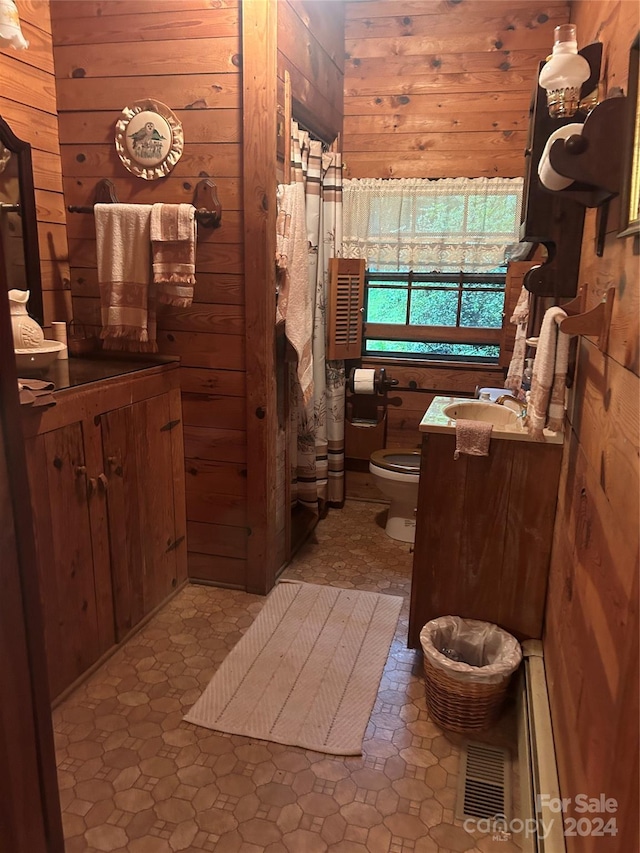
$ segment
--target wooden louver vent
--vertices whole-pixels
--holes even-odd
[[[327,358],[331,360],[353,359],[361,357],[362,337],[362,310],[364,294],[365,268],[365,259],[352,259],[332,258],[330,261],[327,336]]]

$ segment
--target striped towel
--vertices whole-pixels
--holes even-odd
[[[189,307],[193,301],[195,277],[196,232],[195,208],[189,204],[154,204],[151,213],[150,235],[152,248],[153,281],[157,288],[157,302],[179,307]]]

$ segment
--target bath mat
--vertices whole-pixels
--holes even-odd
[[[400,597],[355,590],[285,581],[278,584],[248,631],[225,659],[200,698],[185,717],[186,721],[212,729],[338,755],[360,755],[362,742],[402,605]]]

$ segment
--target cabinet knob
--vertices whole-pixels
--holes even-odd
[[[104,473],[100,473],[98,477],[98,487],[102,490],[100,491],[106,492],[108,488],[108,484],[109,482],[107,477]]]
[[[107,458],[107,462],[109,466],[109,467],[113,468],[117,463],[117,457],[115,456],[110,456],[108,457]]]
[[[87,492],[89,496],[93,495],[95,493],[97,486],[97,480],[94,478],[89,478],[87,482]]]
[[[86,466],[82,465],[75,467],[75,473],[76,477],[79,477],[85,475],[87,470]]]

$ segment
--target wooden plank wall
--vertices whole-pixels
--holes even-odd
[[[639,415],[639,340],[638,237],[618,238],[618,202],[612,206],[604,255],[599,259],[594,253],[595,209],[587,212],[579,280],[587,286],[586,306],[594,307],[609,287],[615,287],[615,300],[607,350],[601,354],[592,339],[580,339],[578,375],[570,416],[571,428],[565,443],[547,606],[544,644],[562,796],[573,797],[579,792],[594,796],[603,793],[618,800],[617,837],[567,837],[568,851],[575,853],[640,850],[638,834],[638,621]],[[598,39],[604,43],[604,89],[619,85],[626,91],[629,46],[640,28],[638,5],[619,0],[579,1],[572,5],[572,19],[577,25],[580,45]]]
[[[275,317],[276,313],[276,209],[277,73],[277,38],[276,27],[277,5],[264,3],[259,0],[244,0],[242,8],[243,96],[244,248],[245,263],[247,394],[247,520],[250,533],[248,542],[246,590],[250,593],[267,594],[274,585],[277,570],[283,565],[285,555],[277,547],[277,471],[284,487],[285,466],[277,463],[277,414]],[[279,541],[285,543],[284,531]]]
[[[384,0],[347,3],[346,36],[344,151],[348,177],[440,177],[517,176],[523,174],[523,152],[526,144],[532,81],[539,62],[551,51],[554,26],[568,21],[568,3],[557,0],[546,2],[486,0],[410,0],[401,4]]]
[[[151,3],[140,0],[52,0],[51,5],[65,199],[67,204],[92,204],[96,183],[105,176],[114,182],[120,202],[191,202],[196,181],[209,176],[216,182],[223,212],[221,229],[199,229],[195,300],[189,309],[163,309],[159,321],[159,351],[181,356],[186,455],[189,572],[192,577],[244,587],[246,570],[246,462],[244,257],[242,213],[242,127],[240,10],[238,0],[161,0]],[[182,122],[185,139],[184,155],[168,177],[149,182],[131,175],[118,160],[113,143],[114,125],[123,107],[141,98],[154,98],[167,104]],[[70,214],[68,220],[74,317],[79,323],[97,324],[99,316],[94,223],[91,215]]]
[[[46,323],[71,319],[71,301],[65,207],[62,192],[62,180],[49,4],[48,0],[17,0],[23,34],[29,43],[29,49],[18,51],[8,48],[0,50],[0,113],[18,137],[31,144],[33,166],[45,318]]]
[[[339,0],[330,4],[330,12],[326,0],[282,0],[277,4],[278,104],[284,107],[284,72],[288,70],[291,80],[292,99],[294,103],[293,116],[329,143],[342,131],[344,74],[344,3]]]

